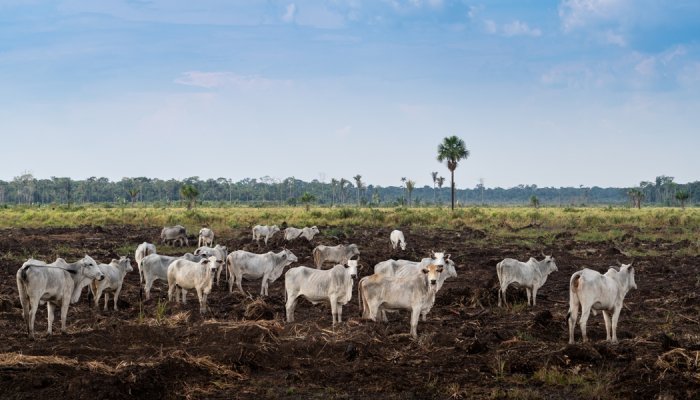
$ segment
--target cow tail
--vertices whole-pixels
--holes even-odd
[[[144,284],[143,271],[142,272],[143,262],[143,258],[140,262],[139,260],[138,267],[139,271],[140,283],[142,285]]]
[[[570,299],[569,304],[570,306],[567,315],[567,320],[569,320],[573,311],[574,306],[578,307],[578,293],[581,283],[580,279],[581,271],[578,271],[571,276],[569,289]]]
[[[358,283],[358,307],[361,313],[361,318],[366,318],[367,316],[363,308],[363,292],[362,288],[363,284],[363,280],[361,279]]]
[[[498,263],[496,267],[497,275],[499,281],[499,285],[500,285],[502,281],[502,277],[503,261],[502,261]]]
[[[318,248],[314,248],[313,252],[312,253],[313,258],[316,268],[320,268],[320,252]]]
[[[28,334],[30,334],[29,319],[29,313],[31,305],[26,285],[28,284],[27,278],[27,272],[26,274],[27,267],[21,268],[20,276],[17,277],[17,284],[19,295],[20,301],[23,311],[23,315],[25,322]]]

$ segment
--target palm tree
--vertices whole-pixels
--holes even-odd
[[[412,193],[415,188],[415,182],[411,180],[408,180],[406,183],[406,187],[408,195],[408,204],[410,208],[412,202],[411,200],[412,194]]]
[[[643,192],[638,188],[633,188],[628,191],[628,194],[632,200],[635,207],[636,206],[639,210],[641,207],[641,202],[644,198],[645,196]]]
[[[333,178],[332,177],[331,184],[332,195],[331,198],[331,208],[333,205],[335,200],[336,192],[336,188],[339,182],[337,179]]]
[[[127,191],[131,199],[131,204],[133,208],[134,203],[136,198],[140,192],[141,191],[137,188],[131,188]]]
[[[688,199],[690,197],[688,192],[683,190],[680,190],[676,192],[675,196],[677,200],[681,203],[681,206],[684,210],[685,206],[685,203]]]
[[[437,160],[440,162],[446,161],[447,166],[451,173],[451,204],[452,210],[454,210],[455,200],[455,193],[454,172],[457,167],[460,160],[469,158],[470,153],[468,149],[467,149],[464,141],[456,136],[451,136],[443,139],[443,142],[438,147],[438,153]]]
[[[438,177],[438,172],[431,172],[432,182],[433,180],[434,198],[434,202],[436,205],[437,201],[436,190],[436,185]]]
[[[352,178],[355,180],[357,188],[357,201],[359,207],[360,205],[360,192],[362,188],[362,182],[361,180],[362,176],[358,174]]]
[[[190,184],[186,184],[181,187],[180,192],[182,196],[188,201],[187,205],[187,209],[190,210],[196,205],[196,199],[199,195],[199,192],[195,186]]]
[[[401,178],[402,186],[401,186],[404,190],[404,196],[403,201],[405,205],[406,199],[406,189],[405,184],[407,180],[406,176]]]
[[[307,192],[303,192],[305,193],[301,196],[300,201],[304,204],[306,211],[309,211],[310,207],[310,203],[315,201],[316,199],[314,195]]]
[[[538,208],[540,204],[540,200],[534,195],[533,194],[530,198],[530,203],[534,208]]]
[[[345,190],[346,184],[348,184],[350,182],[343,178],[341,178],[339,183],[340,189],[340,202],[343,203],[344,203],[345,199]]]
[[[437,178],[437,184],[439,189],[441,190],[444,184],[445,180],[445,178],[441,176]]]

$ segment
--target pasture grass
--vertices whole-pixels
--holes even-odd
[[[199,207],[193,210],[183,208],[140,204],[134,207],[126,206],[83,205],[75,206],[9,206],[0,208],[0,228],[21,227],[66,227],[124,225],[158,227],[181,224],[194,234],[204,225],[222,233],[238,228],[247,228],[258,224],[269,225],[286,223],[291,226],[325,226],[335,233],[345,232],[351,227],[436,228],[461,230],[474,229],[485,231],[490,237],[517,238],[528,243],[555,243],[558,234],[571,232],[576,240],[586,242],[618,241],[630,236],[643,241],[667,240],[678,241],[686,239],[696,242],[700,227],[700,208],[648,208],[639,209],[607,207],[564,208],[490,207],[464,207],[452,211],[446,208],[375,208],[341,207],[337,208],[315,207],[307,211],[302,207],[255,208],[251,207]]]

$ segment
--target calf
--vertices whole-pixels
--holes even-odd
[[[285,275],[286,310],[287,322],[294,322],[294,312],[299,296],[303,296],[314,304],[324,301],[330,301],[333,325],[342,322],[342,307],[350,301],[352,296],[353,281],[357,276],[357,260],[350,260],[347,267],[338,264],[329,270],[320,270],[301,266],[289,269]]]
[[[198,262],[195,262],[183,259],[176,260],[169,265],[167,275],[169,288],[168,295],[168,300],[172,301],[175,295],[179,303],[179,296],[175,293],[177,285],[182,290],[182,303],[186,304],[186,298],[187,290],[193,289],[196,291],[200,304],[200,313],[206,313],[207,307],[207,297],[210,292],[212,287],[213,277],[216,270],[216,257],[213,256],[208,258],[204,258]]]
[[[569,332],[569,343],[573,345],[575,325],[578,315],[579,305],[581,309],[580,327],[582,332],[583,342],[587,342],[586,325],[591,309],[596,315],[596,310],[602,310],[606,329],[606,340],[614,343],[618,342],[616,333],[619,316],[623,306],[624,298],[630,289],[638,289],[634,277],[634,269],[631,263],[627,265],[621,265],[619,272],[612,267],[604,274],[587,268],[573,274],[570,280],[570,306],[567,316]],[[612,322],[609,314],[612,313]]]
[[[549,274],[558,270],[553,256],[546,256],[542,261],[538,261],[534,258],[530,258],[527,262],[523,262],[513,259],[507,258],[497,264],[496,270],[500,286],[498,301],[498,306],[501,307],[501,297],[504,303],[507,307],[506,295],[506,291],[509,285],[513,284],[526,289],[528,305],[536,306],[536,297],[538,289],[545,284]]]
[[[376,274],[362,278],[358,285],[358,295],[363,314],[375,321],[382,310],[399,310],[403,309],[411,311],[410,330],[412,338],[417,338],[417,326],[420,314],[430,309],[434,303],[438,279],[443,267],[431,264],[421,270],[422,274],[405,277],[390,277]]]
[[[86,255],[82,260],[69,264],[59,257],[54,263],[48,264],[42,261],[30,259],[19,268],[16,275],[16,280],[24,318],[30,339],[35,340],[34,325],[36,313],[39,305],[46,302],[48,314],[48,334],[52,334],[52,325],[54,317],[54,310],[57,305],[61,307],[61,332],[66,332],[66,321],[69,305],[78,301],[83,287],[93,279],[104,280],[104,274],[98,269],[97,264],[92,258]]]
[[[214,233],[211,229],[207,228],[203,228],[199,230],[198,247],[205,246],[210,246],[213,244],[214,240]]]
[[[390,235],[390,239],[392,247],[395,251],[400,242],[400,246],[403,251],[406,247],[406,243],[404,235],[402,231],[398,230],[393,230]]]
[[[347,261],[351,259],[355,256],[359,256],[360,252],[356,244],[345,245],[341,244],[336,246],[330,246],[320,245],[314,248],[312,252],[314,263],[317,269],[320,269],[324,262],[329,261],[338,264],[347,264]]]
[[[261,296],[268,296],[268,282],[274,282],[282,273],[285,266],[297,261],[297,257],[289,250],[285,249],[277,253],[270,252],[263,254],[256,254],[241,250],[235,251],[228,255],[226,263],[229,272],[229,276],[233,278],[229,280],[229,289],[232,293],[234,281],[241,293],[244,293],[242,286],[242,278],[249,280],[262,278],[261,292]]]
[[[106,278],[100,281],[92,281],[90,288],[94,297],[95,307],[98,307],[99,301],[102,294],[104,291],[104,310],[108,310],[109,292],[114,292],[113,300],[114,306],[114,311],[118,310],[117,304],[119,295],[121,291],[125,274],[134,270],[131,265],[130,259],[126,257],[122,257],[118,260],[112,259],[110,264],[98,264],[97,266]]]
[[[268,240],[276,233],[280,231],[279,227],[275,225],[269,226],[257,225],[252,228],[253,240],[259,243],[260,238],[264,236],[265,247],[267,246]]]
[[[135,252],[135,260],[137,264],[139,271],[139,278],[141,285],[143,282],[143,274],[141,270],[141,261],[147,256],[151,254],[156,254],[156,245],[146,242],[142,242],[137,248]]]

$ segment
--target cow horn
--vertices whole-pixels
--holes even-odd
[[[622,266],[623,264],[618,260],[616,260],[616,262],[618,266]]]
[[[545,252],[541,250],[541,255],[542,257],[546,257],[545,253],[543,253]]]

